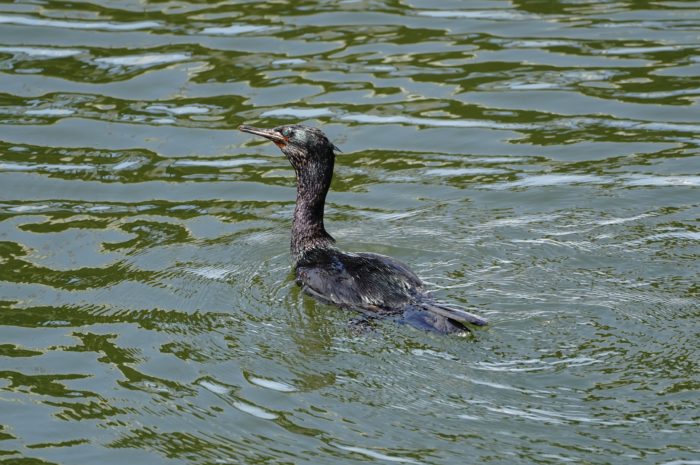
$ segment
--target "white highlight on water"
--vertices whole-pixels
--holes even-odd
[[[443,177],[457,176],[486,174],[504,174],[509,172],[507,170],[492,168],[435,168],[433,169],[429,169],[424,172],[425,175],[434,176],[445,176]]]
[[[228,387],[215,383],[205,380],[203,380],[198,383],[206,389],[216,394],[224,395],[229,393],[230,389]]]
[[[176,121],[174,119],[170,118],[156,118],[151,121],[151,123],[158,124],[174,124]]]
[[[281,59],[272,61],[273,66],[274,65],[298,65],[305,64],[306,60],[295,58],[292,58],[288,59]]]
[[[152,105],[145,108],[149,111],[165,112],[176,115],[201,114],[206,114],[211,110],[208,108],[203,106],[193,105],[189,105],[177,107],[171,107],[163,105]]]
[[[241,411],[262,419],[271,420],[275,419],[279,416],[254,405],[239,401],[237,401],[232,403],[233,406]]]
[[[178,160],[173,163],[173,166],[196,166],[213,167],[226,168],[250,165],[254,165],[267,164],[266,160],[247,158],[236,158],[238,159],[216,160],[206,160],[190,159]]]
[[[95,166],[91,165],[63,164],[43,164],[21,163],[5,162],[0,164],[0,171],[33,171],[37,170],[50,171],[90,171],[95,169]]]
[[[70,109],[47,108],[45,109],[37,109],[24,111],[26,115],[41,116],[67,116],[76,112]]]
[[[201,31],[203,34],[220,35],[235,35],[250,32],[262,31],[271,29],[265,26],[245,25],[237,25],[236,24],[226,27],[210,27],[206,28]]]
[[[504,187],[537,187],[552,186],[576,184],[599,183],[609,182],[610,180],[599,176],[587,175],[551,174],[548,174],[546,175],[540,175],[528,176],[520,180],[501,184],[493,187],[503,188]]]
[[[53,27],[62,28],[85,29],[98,29],[120,31],[131,31],[143,29],[152,29],[160,26],[160,23],[153,21],[144,21],[125,23],[117,23],[98,21],[79,21],[48,19],[42,19],[13,15],[0,15],[0,24],[11,24],[27,26]]]
[[[518,123],[502,123],[486,120],[443,119],[431,118],[421,118],[402,116],[384,116],[360,114],[342,115],[341,120],[358,122],[363,123],[381,123],[385,124],[390,123],[407,124],[428,126],[441,127],[480,128],[505,129],[511,130],[534,129],[537,125]]]
[[[222,268],[218,268],[211,266],[196,268],[185,268],[185,271],[204,277],[210,279],[216,280],[220,280],[225,278],[235,270],[233,270]]]
[[[262,387],[280,392],[295,392],[297,389],[293,386],[289,384],[281,382],[250,376],[248,379],[250,382],[261,387]]]
[[[142,161],[140,160],[125,160],[123,161],[118,163],[113,166],[112,169],[114,171],[123,171],[139,165],[140,165]]]
[[[310,109],[286,108],[271,110],[262,113],[261,117],[289,116],[297,118],[314,118],[324,116],[329,116],[334,114],[329,108]]]
[[[170,54],[146,54],[115,57],[108,57],[95,59],[94,62],[115,66],[151,66],[177,62],[186,60],[190,58],[189,54],[174,53]]]
[[[0,47],[0,53],[24,54],[29,56],[45,58],[63,58],[81,54],[84,51],[76,49],[69,49],[25,47]]]
[[[682,175],[672,176],[644,175],[645,176],[633,177],[626,180],[625,183],[630,186],[700,186],[700,176],[684,176]]]
[[[609,55],[621,55],[634,54],[653,53],[658,52],[673,51],[681,49],[686,47],[675,45],[669,45],[667,46],[639,47],[623,47],[606,49],[601,51],[602,54]]]
[[[420,462],[407,458],[391,456],[377,452],[372,450],[354,446],[346,446],[338,444],[331,444],[339,449],[352,452],[358,453],[370,457],[391,462],[410,463],[416,464],[420,464]]]
[[[485,10],[422,10],[417,13],[422,16],[427,16],[435,18],[483,19],[506,20],[515,20],[530,19],[536,16],[532,15],[502,10],[493,10],[489,11]]]

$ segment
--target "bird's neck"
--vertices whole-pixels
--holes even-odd
[[[307,251],[314,249],[331,247],[334,240],[326,231],[324,227],[324,210],[326,196],[330,186],[333,172],[333,162],[317,166],[308,166],[296,171],[297,183],[297,194],[293,220],[291,240],[291,253],[297,263]]]

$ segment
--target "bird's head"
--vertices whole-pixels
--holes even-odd
[[[298,124],[278,126],[272,129],[257,128],[252,126],[244,125],[239,126],[239,130],[269,139],[278,146],[288,159],[297,172],[310,165],[333,165],[334,157],[334,151],[339,149],[332,144],[320,129]]]

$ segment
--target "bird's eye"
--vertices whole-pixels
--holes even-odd
[[[290,137],[292,134],[292,129],[288,127],[284,127],[282,131],[282,135],[286,137]]]

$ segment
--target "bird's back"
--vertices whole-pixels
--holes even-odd
[[[316,297],[342,307],[370,310],[376,312],[392,314],[403,311],[405,307],[418,298],[422,291],[422,281],[408,267],[399,261],[383,255],[367,253],[346,253],[333,248],[324,248],[310,251],[297,263],[296,272],[297,283],[308,292]]]
[[[383,255],[368,253],[348,253],[332,248],[319,248],[306,252],[296,265],[296,280],[305,292],[322,301],[346,308],[358,310],[371,317],[378,317],[392,315],[401,321],[421,329],[443,333],[463,333],[468,331],[464,324],[485,325],[487,321],[456,306],[437,302],[424,293],[422,280],[402,262]]]

